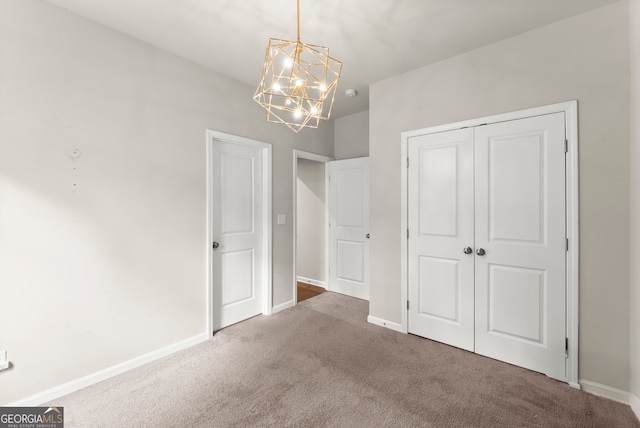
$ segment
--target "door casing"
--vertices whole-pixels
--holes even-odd
[[[213,144],[217,141],[257,148],[262,151],[262,173],[263,185],[261,190],[264,203],[262,208],[263,230],[263,257],[262,261],[263,271],[263,292],[262,315],[270,315],[272,311],[272,148],[270,144],[247,138],[211,130],[206,130],[206,158],[207,202],[207,228],[206,255],[207,259],[206,300],[207,309],[206,330],[207,334],[213,334],[213,266],[212,262],[213,250],[212,246],[213,238],[213,229],[212,216],[213,210],[212,189],[214,177],[213,173],[212,152]]]
[[[408,287],[408,241],[407,237],[408,223],[408,140],[414,136],[435,133],[492,123],[496,123],[560,112],[564,112],[567,150],[565,165],[566,207],[566,230],[568,241],[568,250],[566,254],[566,322],[568,345],[568,354],[566,362],[567,383],[574,388],[581,389],[578,380],[578,352],[579,286],[579,209],[577,100],[566,102],[458,122],[401,133],[401,167],[403,172],[401,176],[401,228],[400,233],[402,242],[401,249],[401,331],[408,333],[407,315]]]

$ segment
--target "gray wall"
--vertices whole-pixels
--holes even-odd
[[[629,0],[630,29],[631,75],[631,157],[631,256],[631,344],[631,382],[632,404],[636,413],[640,419],[640,0]]]
[[[195,336],[205,333],[206,233],[205,129],[209,128],[273,143],[273,212],[293,217],[292,148],[333,156],[333,122],[297,135],[284,126],[266,123],[263,109],[251,100],[254,89],[39,0],[0,1],[0,283],[3,291],[0,300],[0,349],[7,349],[14,368],[0,373],[0,404],[8,403]],[[290,219],[285,226],[273,225],[274,305],[293,299],[293,228]],[[69,152],[77,147],[82,155],[74,161]]]
[[[335,133],[334,158],[338,160],[369,156],[369,111],[362,112],[335,119]]]
[[[326,262],[325,258],[326,240],[326,225],[325,180],[325,163],[299,158],[297,162],[297,210],[296,215],[297,223],[296,272],[299,277],[326,282]]]
[[[627,2],[618,2],[613,4],[372,85],[370,91],[371,227],[371,284],[370,315],[397,323],[401,322],[400,245],[400,132],[576,99],[579,101],[581,281],[580,286],[580,378],[626,391],[629,387],[629,128],[629,47]]]

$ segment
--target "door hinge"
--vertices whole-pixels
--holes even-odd
[[[406,236],[408,240],[409,238],[409,229],[407,229],[407,235]]]
[[[407,168],[409,168],[409,158],[407,158]]]
[[[409,310],[409,302],[407,299],[407,310]]]
[[[564,148],[565,153],[569,152],[568,151],[568,141],[569,140],[565,139],[565,143]]]
[[[569,249],[569,241],[567,237],[566,239],[566,249],[567,253]]]
[[[568,357],[569,353],[569,342],[568,338],[565,338],[565,356]]]

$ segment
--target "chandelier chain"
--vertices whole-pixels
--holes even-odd
[[[300,38],[300,0],[297,0],[297,40],[299,43],[301,39]]]

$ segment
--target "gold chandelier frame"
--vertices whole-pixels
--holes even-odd
[[[297,40],[293,41],[271,38],[267,47],[262,78],[253,98],[266,109],[268,122],[283,123],[296,132],[306,127],[317,128],[321,120],[329,120],[343,63],[329,56],[329,49],[322,46],[307,44],[300,41],[300,15],[299,0],[297,0]]]

